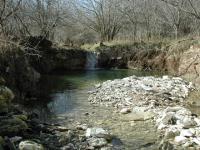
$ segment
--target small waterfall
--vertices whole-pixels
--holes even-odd
[[[86,60],[86,64],[85,68],[88,70],[94,70],[96,67],[98,60],[98,54],[95,52],[87,52]]]

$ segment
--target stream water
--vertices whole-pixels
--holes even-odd
[[[154,75],[155,76],[160,74],[153,72],[148,72],[132,70],[91,70],[89,71],[77,71],[52,74],[53,75],[46,75],[42,77],[40,90],[42,94],[40,103],[36,102],[30,103],[30,110],[40,114],[40,119],[47,122],[60,123],[65,125],[69,127],[74,126],[78,123],[85,123],[91,126],[99,127],[103,127],[111,131],[117,137],[121,139],[121,142],[115,142],[118,144],[122,142],[126,150],[127,149],[155,149],[158,136],[152,122],[132,122],[126,119],[123,115],[119,115],[115,109],[98,106],[98,107],[90,105],[88,101],[88,91],[92,89],[95,84],[102,82],[106,80],[118,79],[133,75],[140,76]]]

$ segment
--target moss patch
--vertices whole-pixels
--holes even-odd
[[[14,118],[4,119],[6,120],[1,120],[0,125],[0,135],[4,136],[7,135],[7,136],[9,135],[13,135],[21,132],[27,129],[28,127],[26,123],[22,120],[18,118],[12,117]]]

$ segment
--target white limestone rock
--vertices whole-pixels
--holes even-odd
[[[131,109],[129,108],[125,108],[121,109],[120,113],[123,114],[127,114],[131,112]]]
[[[88,128],[86,131],[86,135],[85,133],[86,137],[94,137],[103,138],[110,139],[111,138],[111,134],[106,130],[105,130],[102,128]]]
[[[174,142],[176,142],[178,144],[183,144],[187,142],[185,141],[189,140],[185,137],[183,136],[176,136],[174,140]]]
[[[180,136],[187,137],[192,137],[194,134],[188,129],[182,129],[180,133]]]
[[[19,150],[44,150],[44,147],[42,145],[32,141],[27,141],[29,140],[20,142],[19,146]]]

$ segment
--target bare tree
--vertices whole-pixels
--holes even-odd
[[[0,34],[4,34],[4,35],[8,34],[6,32],[6,23],[10,18],[11,17],[19,10],[20,6],[20,5],[22,2],[22,0],[0,0]]]
[[[200,11],[199,4],[200,6],[200,1],[196,0],[184,0],[185,5],[182,5],[182,7],[180,7],[180,3],[182,3],[182,0],[177,0],[173,1],[167,0],[160,0],[166,3],[171,5],[172,6],[180,9],[180,10],[193,16],[197,18],[195,19],[200,19]]]
[[[119,10],[118,12],[118,9],[120,9],[120,1],[118,0],[112,0],[108,1],[104,0],[85,0],[81,2],[79,1],[78,1],[77,9],[79,13],[78,15],[80,19],[81,24],[82,23],[99,34],[101,40],[104,41],[109,41],[114,39],[114,38],[118,33],[121,28],[121,22],[122,16]]]
[[[181,8],[182,8],[184,4],[184,0],[181,1],[180,0],[176,7],[171,6],[169,3],[161,3],[159,8],[159,10],[157,10],[157,13],[159,17],[159,20],[163,23],[169,25],[172,29],[173,27],[175,37],[177,40],[178,36],[180,30],[181,24],[185,18],[184,14],[181,10]]]

